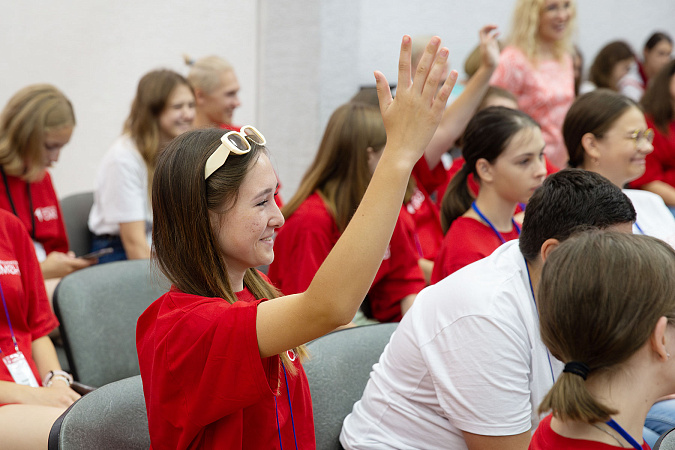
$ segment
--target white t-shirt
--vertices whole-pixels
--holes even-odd
[[[661,197],[654,193],[642,190],[624,189],[623,191],[633,204],[637,217],[636,222],[633,226],[633,234],[643,234],[661,239],[675,248],[675,219]]]
[[[463,268],[436,284],[419,293],[413,306],[404,317],[374,368],[362,397],[345,420],[340,439],[346,449],[420,449],[467,449],[462,431],[491,436],[514,435],[535,429],[541,419],[536,410],[562,369],[563,364],[551,356],[540,339],[538,316],[532,295],[525,262],[518,248],[518,240],[503,244],[490,256]]]
[[[94,203],[90,212],[88,223],[89,229],[96,235],[110,234],[119,235],[119,223],[145,221],[147,237],[149,243],[152,224],[152,214],[148,191],[147,168],[131,137],[127,135],[121,135],[113,144],[102,160],[97,176],[94,197]]]

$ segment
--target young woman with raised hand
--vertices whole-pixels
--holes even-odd
[[[384,74],[375,74],[388,141],[366,192],[352,220],[305,292],[282,297],[254,267],[273,261],[272,236],[285,220],[273,200],[277,182],[261,134],[251,127],[225,134],[215,129],[191,131],[174,140],[159,157],[153,184],[153,242],[158,265],[174,286],[142,314],[137,325],[137,345],[153,448],[315,448],[314,429],[307,380],[299,360],[303,344],[349,322],[369,289],[391,237],[411,172],[436,129],[457,76],[453,71],[443,84],[442,75],[448,55],[447,48],[439,49],[440,39],[433,37],[414,75],[410,71],[410,36],[402,38],[397,95],[393,100]]]
[[[645,171],[645,160],[654,149],[652,142],[655,133],[648,126],[642,111],[634,101],[625,96],[607,89],[600,89],[580,96],[568,111],[563,127],[563,133],[570,157],[570,165],[598,173],[604,176],[617,186],[622,188],[628,183],[641,176]],[[675,245],[675,220],[661,198],[656,194],[642,190],[624,189],[623,192],[631,199],[637,214],[637,219],[633,227],[634,233],[652,235]]]
[[[517,205],[528,201],[530,197],[542,183],[546,175],[546,166],[543,155],[545,145],[539,126],[526,113],[503,107],[489,107],[477,113],[468,125],[464,135],[462,152],[465,162],[461,169],[453,178],[444,196],[441,208],[442,225],[446,234],[434,266],[431,282],[435,283],[463,267],[489,255],[504,242],[519,238],[520,227],[513,218]],[[481,187],[475,199],[467,183],[470,173]]]
[[[193,91],[187,80],[178,73],[168,70],[155,70],[144,75],[139,82],[135,99],[132,104],[130,113],[124,125],[123,133],[112,145],[102,160],[96,181],[94,203],[89,215],[89,227],[92,232],[92,251],[112,247],[114,252],[99,258],[100,263],[129,259],[146,259],[150,257],[152,214],[150,203],[150,191],[158,153],[175,137],[191,129],[195,115]]]
[[[507,46],[502,50],[498,65],[491,79],[491,84],[507,89],[517,96],[520,109],[529,115],[541,125],[543,137],[546,143],[546,156],[556,166],[563,169],[567,164],[567,155],[560,130],[566,113],[575,96],[574,73],[572,58],[573,50],[571,40],[576,18],[576,2],[572,0],[517,0],[514,11],[510,35]]]
[[[286,220],[275,239],[275,260],[270,266],[268,274],[273,284],[286,295],[303,292],[308,288],[319,268],[346,229],[365,193],[387,140],[385,129],[379,108],[363,103],[351,102],[339,107],[330,118],[315,159],[308,169],[295,195],[282,210]],[[425,283],[418,261],[422,256],[411,217],[402,209],[380,267],[369,291],[364,309],[365,315],[382,322],[399,321]],[[406,194],[406,200],[412,191],[410,181]]]
[[[46,293],[44,283],[31,239],[21,222],[9,212],[0,209],[0,361],[0,442],[3,449],[47,449],[48,436],[54,421],[80,396],[69,387],[73,377],[62,371],[56,352],[48,334],[59,325],[50,307]]]
[[[3,186],[0,190],[0,208],[9,211],[21,220],[34,243],[41,270],[45,280],[49,298],[61,277],[90,265],[95,261],[78,258],[71,252],[59,203],[50,175],[47,169],[57,162],[62,148],[69,142],[76,122],[72,104],[59,89],[49,84],[35,84],[21,89],[9,100],[0,117],[0,170]]]
[[[609,232],[591,231],[563,242],[549,257],[544,266],[538,290],[537,301],[542,339],[554,357],[565,363],[565,368],[541,404],[540,413],[553,412],[540,422],[529,446],[532,450],[600,449],[629,448],[644,450],[650,448],[642,436],[646,416],[653,403],[663,396],[675,392],[675,338],[675,253],[670,246],[653,237]]]

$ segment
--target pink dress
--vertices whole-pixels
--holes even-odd
[[[552,60],[541,62],[535,67],[521,50],[512,46],[507,46],[502,51],[498,65],[491,79],[491,84],[506,89],[511,92],[517,97],[519,108],[530,116],[540,124],[546,145],[545,153],[548,159],[556,166],[562,168],[567,167],[568,155],[562,135],[562,127],[565,116],[575,97],[573,65],[571,56],[566,54],[562,61]]]

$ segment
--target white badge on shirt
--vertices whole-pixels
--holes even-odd
[[[11,375],[16,383],[33,387],[39,387],[35,377],[25,357],[20,350],[15,353],[4,357],[3,360]]]

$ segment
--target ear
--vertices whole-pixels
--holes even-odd
[[[541,246],[540,255],[542,262],[545,262],[551,252],[555,250],[561,243],[556,239],[550,238],[545,241]]]
[[[594,134],[589,132],[584,134],[581,140],[581,144],[587,156],[588,162],[598,161],[600,157],[600,154],[597,143],[597,138]]]
[[[486,158],[479,158],[476,163],[476,171],[481,181],[486,182],[492,182],[494,178],[492,166]]]
[[[195,104],[198,106],[202,105],[204,102],[205,96],[206,98],[204,91],[198,88],[194,89],[195,100]]]
[[[668,320],[664,315],[658,320],[650,337],[650,346],[660,360],[665,362],[671,357],[667,350],[666,333],[668,322]]]

